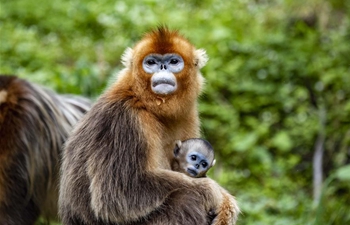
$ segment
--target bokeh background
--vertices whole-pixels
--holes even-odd
[[[207,0],[179,1],[149,0],[145,1],[87,0],[0,0],[0,73],[16,75],[51,88],[61,93],[74,93],[96,99],[122,68],[120,61],[121,55],[126,48],[132,46],[147,31],[163,24],[172,29],[177,29],[199,48],[206,49],[210,59],[202,71],[207,83],[199,105],[203,136],[213,144],[218,162],[209,175],[236,196],[242,211],[238,224],[243,225],[297,225],[350,224],[350,15],[350,0]]]

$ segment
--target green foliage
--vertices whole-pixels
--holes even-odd
[[[335,173],[336,178],[337,178],[342,181],[350,181],[350,165],[346,165],[348,166],[344,166],[338,169]]]
[[[132,46],[144,32],[160,24],[166,24],[171,28],[178,29],[198,47],[206,49],[210,59],[203,71],[207,84],[199,105],[201,116],[203,134],[215,147],[217,163],[210,175],[237,197],[243,212],[239,224],[349,224],[350,198],[349,175],[350,121],[350,2],[339,0],[284,0],[261,1],[253,0],[224,1],[220,0],[172,1],[148,0],[144,1],[80,0],[55,0],[38,2],[33,0],[13,0],[0,2],[0,73],[16,74],[29,80],[49,86],[60,92],[82,94],[94,98],[98,96],[121,68],[120,57],[126,47]],[[325,153],[323,169],[326,177],[322,198],[319,206],[313,206],[312,195],[312,157],[317,136],[321,132],[325,133]],[[326,119],[324,126],[320,117],[320,109],[325,109]]]

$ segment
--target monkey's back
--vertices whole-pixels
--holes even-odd
[[[0,224],[33,224],[40,214],[45,218],[57,218],[58,184],[59,166],[62,146],[73,126],[91,106],[90,101],[80,97],[59,95],[49,90],[14,76],[0,75]]]

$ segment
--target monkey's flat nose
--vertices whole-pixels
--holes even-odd
[[[197,170],[199,168],[199,164],[196,164],[195,167]]]

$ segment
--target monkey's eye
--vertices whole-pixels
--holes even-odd
[[[150,59],[145,62],[149,65],[153,65],[156,64],[156,61],[152,59]]]
[[[191,160],[195,161],[197,159],[196,155],[192,155],[191,158]]]
[[[205,162],[203,162],[202,165],[205,169],[206,168],[208,164]]]
[[[180,61],[177,59],[172,59],[169,61],[171,62],[169,63],[174,65],[178,63]]]

